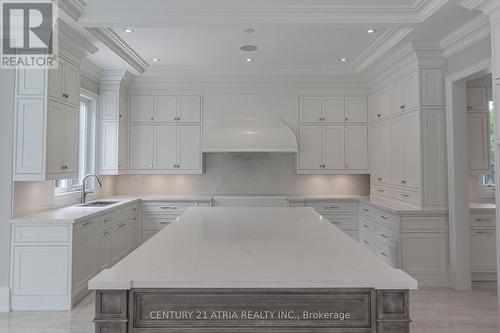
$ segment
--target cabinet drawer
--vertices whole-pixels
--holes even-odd
[[[319,213],[327,213],[325,214],[331,213],[333,214],[341,212],[344,213],[356,213],[357,209],[357,203],[340,202],[326,201],[320,202],[305,202],[304,206],[313,208],[315,210]]]
[[[154,213],[165,214],[181,214],[189,208],[195,205],[193,202],[148,202],[143,204],[142,213],[151,213],[156,214]]]
[[[416,205],[420,205],[421,200],[420,198],[421,196],[419,192],[407,191],[406,190],[392,189],[392,198],[398,200],[411,204]]]
[[[391,198],[392,193],[390,188],[374,184],[372,184],[372,195],[388,198]]]
[[[112,213],[112,216],[113,224],[119,223],[131,218],[132,217],[137,215],[138,211],[138,205],[136,204],[124,208]]]
[[[142,220],[142,229],[145,230],[160,230],[169,224],[175,222],[177,218],[175,217],[177,216],[163,217],[156,217],[154,214],[153,216],[143,215]]]
[[[100,225],[101,229],[105,229],[111,226],[112,224],[112,216],[110,213],[99,218],[100,222]]]
[[[14,241],[17,242],[66,242],[70,241],[70,231],[69,226],[49,226],[45,225],[43,226],[14,226]]]
[[[496,272],[496,230],[473,230],[471,234],[471,257],[472,273],[489,273]]]
[[[322,216],[342,230],[357,230],[357,216],[353,215],[339,215],[323,214]]]
[[[386,212],[365,204],[362,204],[360,208],[360,213],[376,222],[381,224],[397,232],[400,230],[400,225],[399,220],[397,216],[390,213]]]
[[[375,245],[375,254],[380,257],[385,261],[393,266],[397,266],[398,264],[398,254],[397,247],[385,243],[377,242],[376,240]]]
[[[360,233],[359,236],[359,242],[363,247],[371,252],[373,252],[374,247],[373,242],[373,238],[368,235],[364,233]]]
[[[375,228],[375,234],[376,240],[390,244],[397,247],[400,242],[400,236],[396,233],[389,229],[381,225],[376,225]]]
[[[360,216],[359,221],[359,229],[360,233],[369,234],[373,235],[375,231],[374,224],[369,220],[362,216]]]
[[[495,227],[496,225],[496,220],[494,215],[478,215],[474,214],[473,216],[471,213],[471,227]]]

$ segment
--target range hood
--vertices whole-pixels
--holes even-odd
[[[274,152],[291,153],[299,151],[296,137],[292,130],[284,123],[276,112],[254,112],[221,112],[219,120],[214,124],[203,129],[203,140],[202,151],[206,153],[237,152]]]

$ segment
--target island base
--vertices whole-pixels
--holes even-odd
[[[215,289],[195,288],[163,289],[96,290],[96,312],[95,317],[96,333],[199,333],[203,332],[216,333],[246,333],[283,332],[312,333],[316,332],[383,333],[409,333],[409,290],[347,289],[343,288],[327,289],[312,288],[302,289],[293,288],[281,289],[243,289],[225,288]]]

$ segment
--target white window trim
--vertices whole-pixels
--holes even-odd
[[[495,187],[486,187],[482,186],[483,180],[483,175],[478,175],[478,185],[477,196],[480,198],[495,198]]]

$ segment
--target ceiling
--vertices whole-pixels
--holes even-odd
[[[479,14],[460,7],[456,0],[215,0],[87,0],[87,4],[77,24],[90,30],[101,42],[108,44],[98,31],[106,29],[107,36],[145,68],[148,75],[355,75],[381,60],[390,50],[410,41],[435,43]],[[110,59],[109,53],[98,53],[89,59],[101,67],[108,68],[119,63],[123,68],[123,61],[117,62]],[[246,44],[259,46],[256,52],[242,52],[239,47]],[[371,34],[366,33],[367,28],[376,28],[376,32]],[[134,33],[124,33],[123,28],[132,28]],[[255,29],[254,33],[244,33],[245,28]],[[130,63],[129,59],[119,52],[115,52]],[[159,58],[160,62],[153,62],[152,58]],[[340,58],[349,58],[341,63]],[[247,62],[248,57],[254,61]]]

